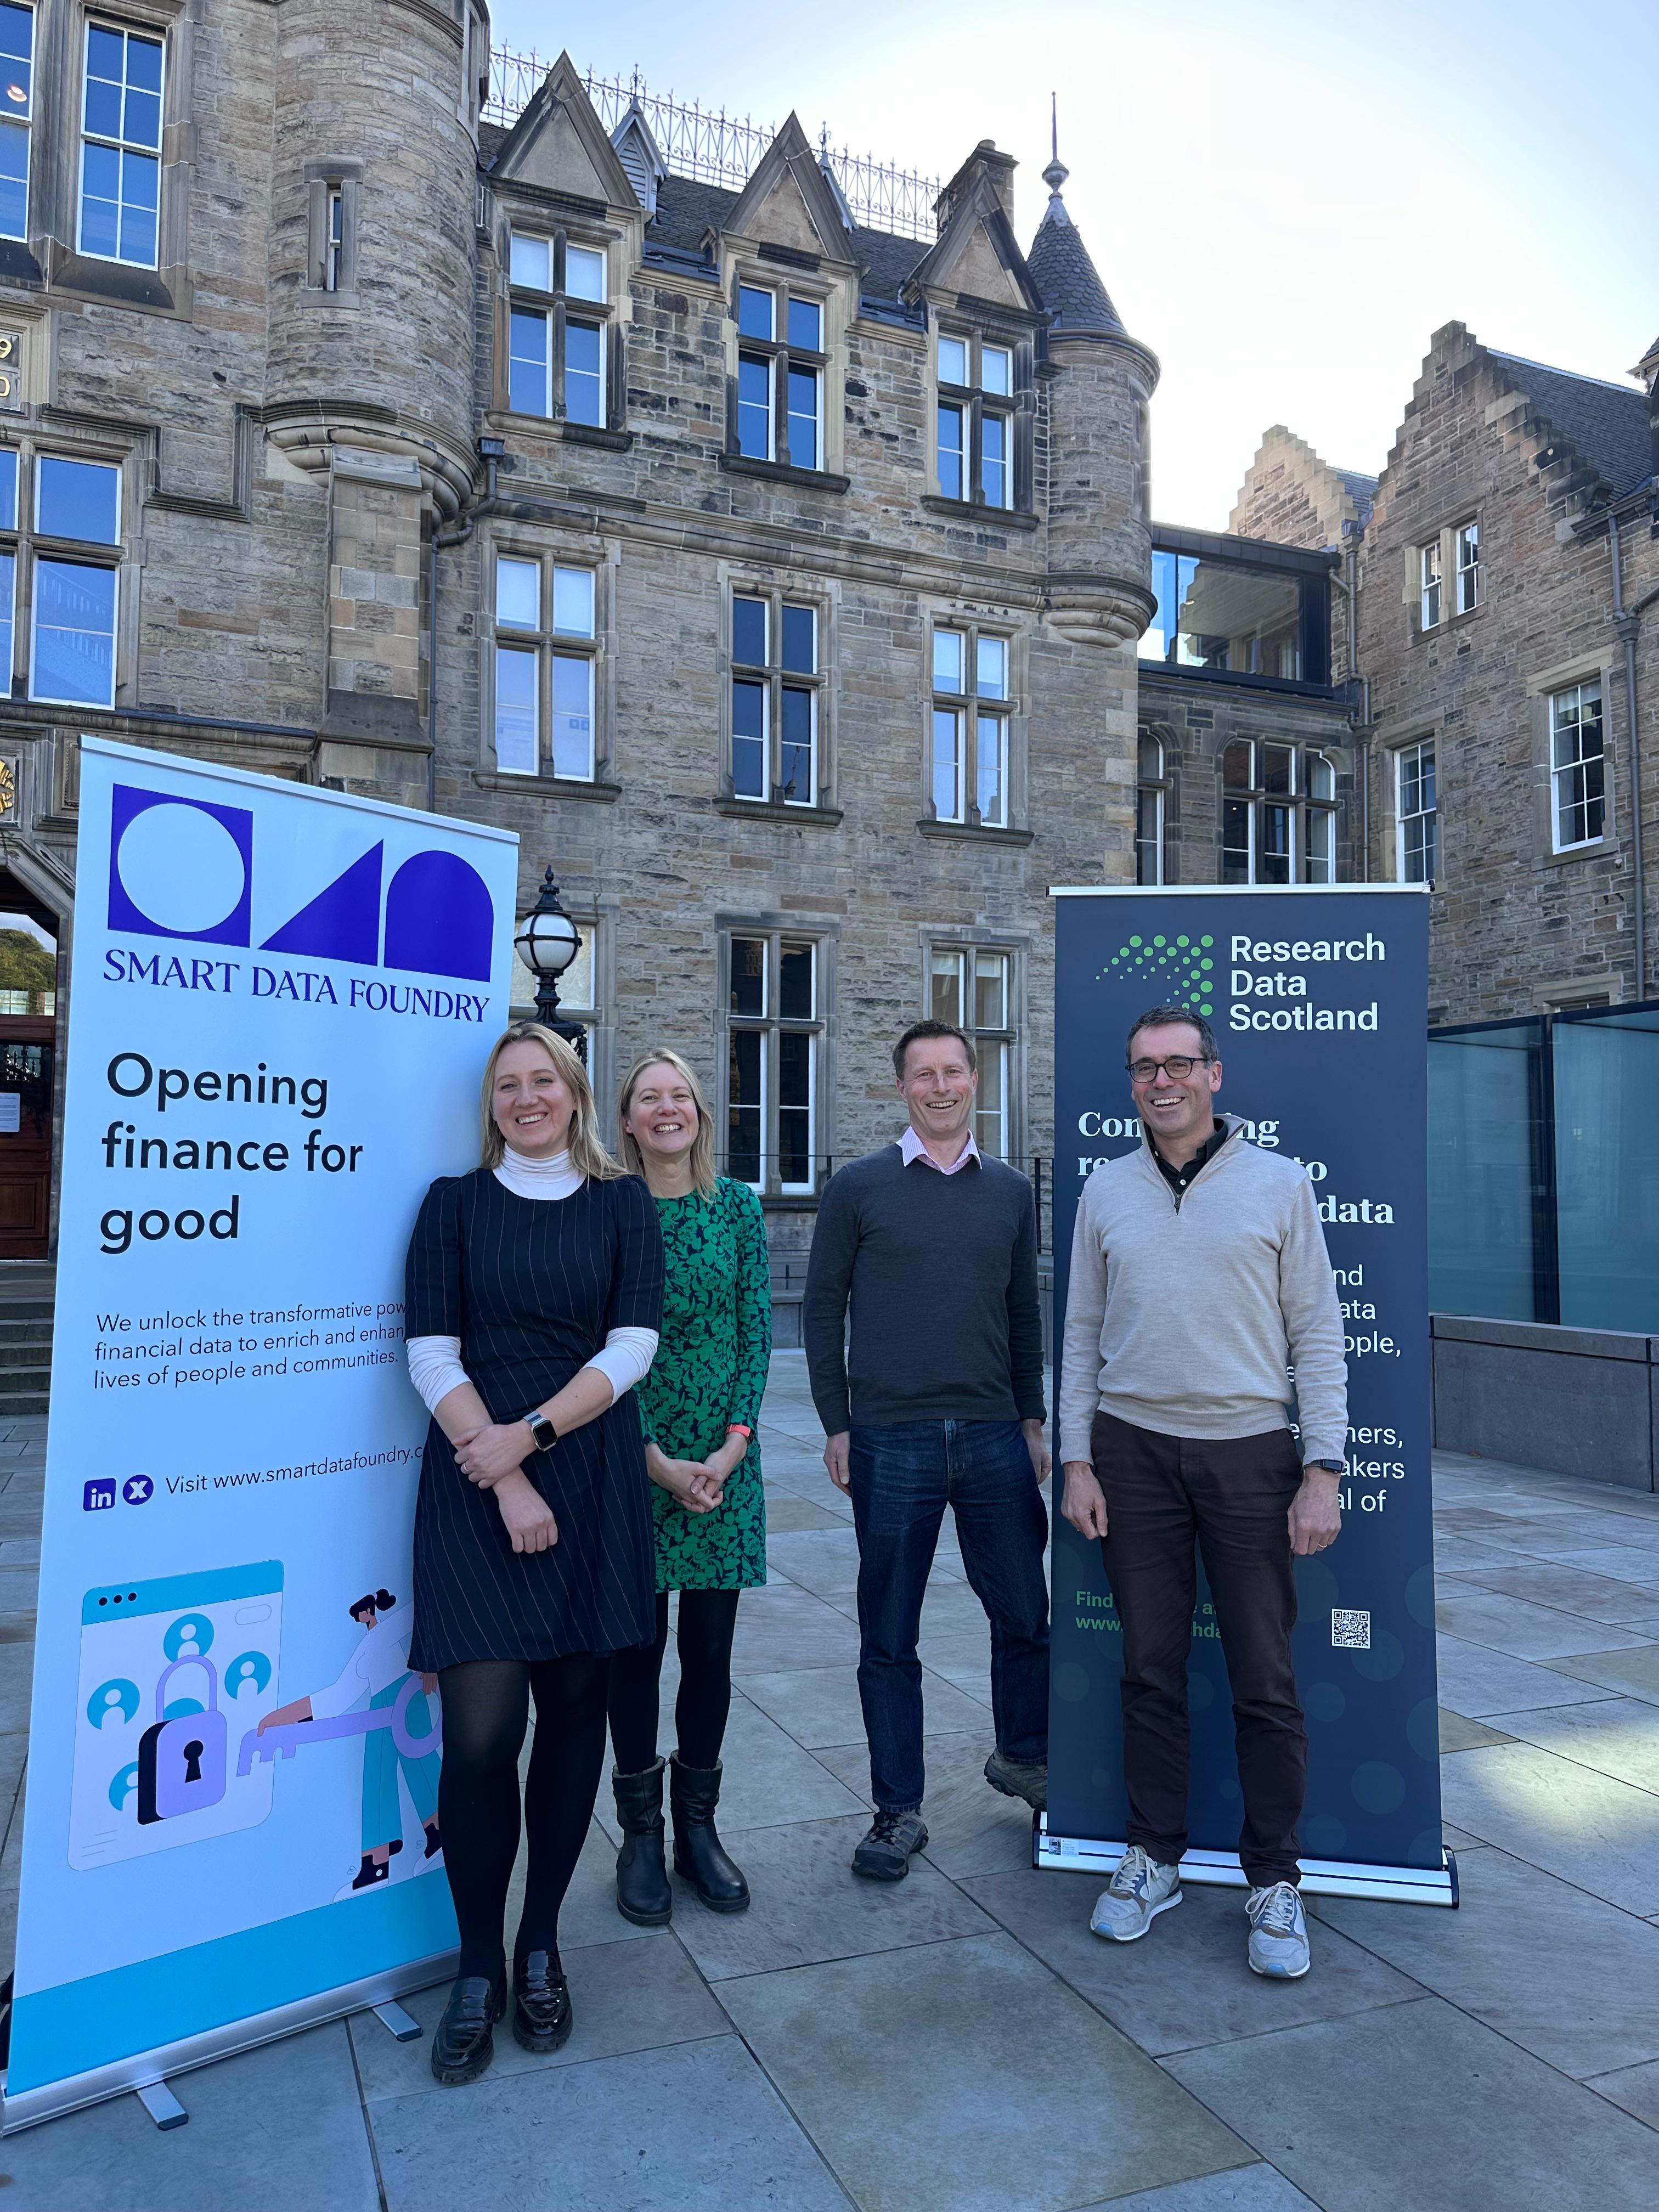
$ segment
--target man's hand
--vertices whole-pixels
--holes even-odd
[[[1028,1419],[1021,1422],[1021,1426],[1037,1483],[1040,1487],[1048,1481],[1051,1467],[1051,1457],[1047,1441],[1045,1425],[1040,1420]]]
[[[1303,1483],[1289,1509],[1287,1518],[1291,1548],[1296,1556],[1309,1556],[1327,1548],[1340,1533],[1340,1478],[1323,1468],[1304,1465]]]
[[[850,1493],[850,1431],[842,1431],[827,1437],[823,1455],[823,1462],[831,1480],[843,1493]]]
[[[1064,1462],[1065,1482],[1061,1510],[1064,1517],[1085,1538],[1104,1538],[1108,1533],[1108,1516],[1104,1496],[1091,1462],[1073,1461]]]

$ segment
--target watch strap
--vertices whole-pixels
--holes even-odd
[[[542,1451],[550,1450],[559,1440],[560,1433],[547,1415],[538,1408],[533,1408],[523,1417],[530,1431],[536,1448]]]

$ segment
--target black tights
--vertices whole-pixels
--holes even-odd
[[[731,1657],[739,1592],[735,1589],[682,1591],[676,1635],[681,1675],[676,1708],[678,1753],[684,1767],[708,1771],[718,1764],[731,1701]],[[617,1772],[639,1774],[656,1760],[659,1675],[668,1634],[668,1595],[658,1594],[655,1643],[614,1654],[610,1674],[609,1719]]]
[[[439,1670],[444,1729],[439,1814],[446,1864],[459,1929],[459,1975],[495,1977],[501,1969],[506,1900],[520,1838],[519,1761],[533,1688],[537,1722],[524,1797],[528,1856],[522,1918],[515,1942],[515,1957],[545,1949],[558,1971],[557,1917],[588,1829],[604,1764],[607,1661],[590,1653],[544,1662],[474,1661]]]

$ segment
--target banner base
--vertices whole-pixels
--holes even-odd
[[[1437,1869],[1383,1866],[1304,1857],[1301,1859],[1301,1889],[1307,1895],[1362,1898],[1456,1908],[1460,1902],[1455,1854],[1443,1846],[1443,1867]],[[1033,1815],[1032,1864],[1038,1870],[1079,1871],[1109,1876],[1124,1854],[1124,1843],[1054,1836],[1048,1832],[1046,1814]],[[1182,1882],[1243,1888],[1248,1886],[1237,1853],[1192,1849],[1181,1861],[1180,1874]]]
[[[374,2008],[454,1977],[459,1953],[450,1949],[249,2017],[242,2018],[158,2048],[15,2094],[6,2093],[0,2105],[0,2136],[11,2134],[121,2094],[147,2091],[180,2074],[362,2010]],[[179,2124],[162,2118],[158,2125]]]

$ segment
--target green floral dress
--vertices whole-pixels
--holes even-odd
[[[643,1435],[667,1457],[703,1461],[724,1443],[729,1423],[757,1430],[770,1351],[770,1286],[765,1229],[758,1199],[747,1185],[722,1176],[714,1195],[655,1200],[667,1264],[662,1326],[654,1364],[636,1390]],[[764,1501],[757,1433],[724,1489],[722,1505],[712,1513],[691,1515],[668,1492],[652,1485],[658,1590],[737,1589],[763,1585],[766,1579]]]

